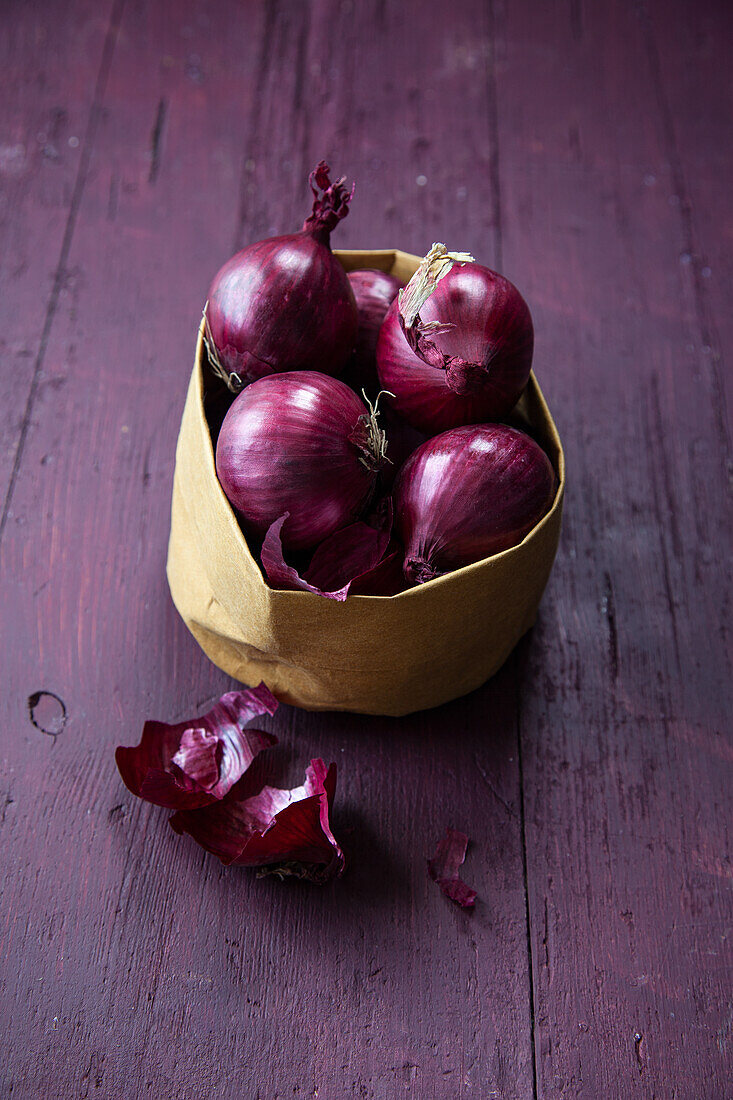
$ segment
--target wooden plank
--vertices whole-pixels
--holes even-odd
[[[4,844],[7,861],[0,943],[13,1038],[3,1072],[11,1095],[201,1096],[462,1096],[529,1096],[533,1079],[515,703],[517,661],[485,689],[449,708],[397,722],[281,711],[270,724],[284,744],[275,757],[278,772],[296,780],[310,755],[320,754],[340,764],[336,824],[352,859],[348,877],[322,891],[271,882],[220,866],[169,830],[163,812],[136,802],[123,790],[112,759],[114,744],[135,742],[145,717],[177,719],[200,710],[230,683],[207,663],[176,618],[165,590],[164,564],[174,444],[205,284],[235,243],[301,222],[306,170],[323,154],[359,180],[358,200],[340,235],[342,245],[396,245],[419,252],[441,231],[490,259],[498,246],[491,127],[472,133],[468,118],[492,116],[484,6],[466,3],[443,36],[435,33],[438,5],[222,3],[215,18],[195,0],[175,5],[129,4],[124,12],[69,260],[77,275],[74,295],[60,299],[46,354],[47,385],[37,393],[2,550],[2,619],[14,625],[2,707],[7,739]],[[473,917],[453,909],[427,877],[425,859],[448,823],[472,836],[465,876],[482,898]],[[52,699],[40,699],[60,735],[47,738],[27,720],[26,698],[44,689],[64,700],[64,722],[54,718]]]
[[[3,308],[3,330],[0,336],[0,406],[4,411],[0,457],[0,530],[4,523],[28,425],[36,389],[44,384],[43,365],[50,327],[61,294],[70,294],[74,275],[67,268],[68,252],[88,168],[88,156],[99,120],[98,111],[117,27],[119,5],[78,2],[70,12],[67,5],[49,3],[42,6],[7,4],[0,33],[0,300]]]
[[[712,201],[710,219],[718,213],[707,141],[669,148],[669,119],[683,115],[687,134],[719,101],[728,71],[708,57],[685,104],[684,86],[660,109],[679,72],[674,59],[685,58],[685,73],[703,60],[689,26],[699,15],[689,9],[686,23],[659,4],[651,32],[643,8],[617,5],[508,5],[497,24],[500,171],[506,271],[523,273],[538,325],[536,369],[565,439],[569,469],[564,545],[529,653],[520,715],[535,1012],[536,1095],[544,1098],[634,1095],[712,1100],[728,1094],[731,1078],[731,793],[729,599],[730,516],[724,512],[725,478],[719,385],[703,354],[699,312],[689,289],[689,195],[679,194],[680,169]],[[707,5],[707,35],[729,42],[729,11]],[[661,86],[649,48],[663,24]],[[705,308],[718,326],[711,299]]]
[[[733,413],[733,388],[729,383],[733,322],[730,311],[733,271],[730,260],[733,243],[733,200],[727,183],[733,158],[729,137],[733,78],[731,74],[731,17],[712,1],[692,8],[679,2],[669,8],[654,4],[640,7],[639,14],[652,82],[655,88],[674,191],[671,199],[678,210],[683,239],[680,263],[687,314],[693,319],[694,353],[698,368],[708,375],[718,411],[716,426],[717,443],[731,464],[730,424]]]

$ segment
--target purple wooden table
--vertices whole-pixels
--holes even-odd
[[[0,328],[2,626],[0,1096],[20,1098],[419,1098],[728,1100],[733,1094],[730,590],[729,412],[724,356],[733,336],[730,7],[712,0],[386,2],[6,0],[0,32]],[[352,213],[337,233],[340,247],[397,247],[422,254],[435,238],[501,269],[522,288],[538,331],[535,366],[565,442],[569,473],[562,545],[537,625],[492,683],[453,705],[398,721],[282,710],[271,720],[282,777],[298,781],[311,754],[339,763],[334,825],[352,860],[347,876],[321,890],[223,868],[122,787],[112,748],[136,742],[145,718],[183,719],[232,685],[207,662],[171,607],[164,572],[174,445],[208,279],[237,245],[301,224],[307,171],[321,156],[358,183]],[[448,823],[472,837],[464,878],[480,892],[473,916],[450,906],[426,875],[425,858]]]

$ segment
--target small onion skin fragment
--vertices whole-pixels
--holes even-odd
[[[422,306],[411,337],[417,350],[412,349],[403,329],[399,302],[393,302],[382,326],[376,351],[380,387],[395,395],[390,403],[398,414],[420,431],[430,435],[461,425],[496,421],[503,418],[516,403],[530,376],[534,343],[534,334],[530,312],[520,292],[504,277],[476,263],[458,263],[443,276]],[[429,331],[447,325],[448,331]]]
[[[368,582],[377,566],[381,563],[389,544],[392,521],[390,505],[389,526],[385,529],[378,529],[361,520],[340,529],[317,546],[310,565],[301,575],[296,568],[285,561],[280,534],[287,517],[282,517],[269,528],[262,545],[261,560],[270,586],[274,589],[307,591],[320,596],[342,602],[347,598],[354,582]]]
[[[352,583],[349,590],[349,595],[361,595],[386,597],[396,595],[406,590],[409,586],[405,580],[402,566],[404,554],[403,549],[396,539],[392,539],[389,544],[381,561],[370,571],[355,579]]]
[[[262,538],[274,522],[289,513],[280,535],[284,548],[295,550],[313,548],[341,527],[357,520],[370,500],[384,458],[369,431],[369,412],[358,397],[345,383],[317,372],[299,371],[268,376],[249,385],[235,398],[222,424],[216,447],[216,471],[224,492],[251,532]]]
[[[311,174],[310,181],[315,201],[312,212],[300,232],[259,241],[242,250],[224,264],[211,284],[206,312],[209,334],[226,381],[235,378],[229,387],[236,390],[251,381],[275,372],[312,368],[331,375],[340,375],[355,344],[359,320],[351,284],[330,247],[330,232],[348,212],[351,195],[340,180],[331,185],[328,166],[322,161]]]
[[[348,279],[354,293],[359,321],[355,347],[342,376],[344,380],[360,395],[363,388],[369,396],[375,396],[379,387],[376,366],[376,348],[380,329],[389,308],[404,284],[393,275],[374,269],[359,269],[348,273]]]
[[[520,542],[550,509],[556,492],[557,478],[546,453],[525,433],[505,425],[488,424],[458,427],[430,439],[413,453],[401,470],[394,487],[395,527],[405,547],[404,572],[408,582],[422,583],[512,547]]]
[[[448,828],[445,835],[439,843],[435,853],[428,863],[428,873],[440,888],[444,895],[462,908],[472,909],[478,893],[463,882],[459,876],[459,869],[464,861],[469,839],[467,835],[456,830]]]
[[[260,557],[269,587],[275,590],[304,591],[343,603],[349,592],[349,582],[339,587],[334,584],[326,584],[320,587],[315,585],[300,574],[295,566],[286,562],[281,537],[281,530],[288,517],[288,512],[271,525],[263,540]],[[349,525],[330,536],[326,543],[338,538],[342,531],[349,531],[356,525]]]

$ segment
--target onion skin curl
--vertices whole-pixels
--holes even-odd
[[[309,176],[314,199],[313,210],[300,232],[259,241],[242,250],[224,264],[212,282],[205,312],[209,355],[212,366],[234,393],[251,381],[278,372],[308,368],[336,376],[342,372],[355,344],[359,320],[351,284],[330,247],[330,232],[348,212],[351,195],[340,180],[331,184],[326,163],[321,162]]]
[[[529,308],[514,284],[497,273],[474,262],[452,262],[443,245],[435,245],[424,261],[426,265],[434,250],[442,249],[443,270],[434,281],[424,275],[420,294],[412,293],[412,281],[389,310],[381,329],[376,351],[380,387],[394,395],[390,405],[415,428],[430,435],[463,425],[496,421],[506,416],[516,403],[530,376],[534,344],[534,332]]]
[[[505,425],[487,424],[454,428],[427,441],[412,454],[398,475],[394,491],[396,530],[405,547],[404,576],[410,583],[422,583],[517,545],[550,509],[557,487],[556,475],[545,452],[525,433]]]
[[[373,494],[387,443],[376,424],[375,416],[345,383],[316,372],[298,371],[268,376],[250,384],[237,396],[224,419],[216,446],[216,469],[221,486],[249,532],[262,538],[277,519],[289,513],[281,532],[283,546],[290,550],[311,549],[336,531],[359,518]]]

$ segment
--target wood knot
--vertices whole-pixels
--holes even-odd
[[[32,693],[28,698],[27,702],[29,718],[33,725],[41,732],[54,739],[63,732],[67,719],[67,710],[64,701],[55,693],[43,690]]]

